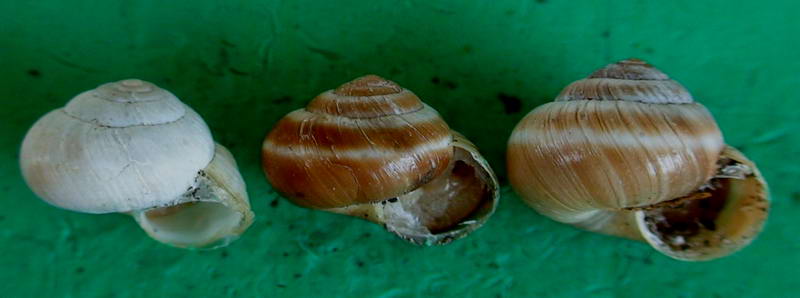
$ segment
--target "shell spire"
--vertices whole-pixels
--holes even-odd
[[[630,58],[616,63],[610,64],[592,73],[588,78],[624,79],[625,80],[656,80],[658,81],[669,80],[669,77],[664,73],[648,63],[642,60],[634,58]]]
[[[565,88],[554,101],[591,100],[615,100],[662,104],[673,104],[690,103],[694,101],[690,93],[679,83],[671,79],[664,73],[642,60],[631,58],[607,66],[594,72],[587,78],[574,82]]]
[[[344,84],[335,89],[334,93],[347,96],[365,96],[386,95],[398,93],[402,92],[403,88],[396,83],[376,75],[366,75]]]
[[[311,112],[353,118],[371,118],[412,113],[421,110],[425,107],[421,100],[413,93],[393,82],[374,75],[367,75],[344,84],[333,90],[329,90],[319,95],[308,104],[306,109]]]

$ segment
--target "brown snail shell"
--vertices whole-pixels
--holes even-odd
[[[499,197],[498,183],[491,169],[470,142],[450,129],[435,110],[422,102],[416,95],[393,82],[369,74],[321,94],[309,103],[306,108],[293,111],[280,120],[264,140],[262,151],[262,165],[267,178],[275,189],[283,194],[297,205],[360,217],[381,224],[404,239],[417,244],[443,244],[466,235],[483,224],[493,212]]]
[[[767,216],[768,202],[766,184],[754,164],[733,148],[726,146],[716,122],[706,108],[694,101],[690,93],[676,81],[641,60],[631,59],[606,66],[585,79],[574,82],[565,88],[555,101],[534,109],[517,125],[509,141],[507,156],[510,183],[527,203],[539,212],[555,220],[594,231],[647,241],[661,252],[676,259],[689,260],[707,260],[727,255],[749,244],[761,229]]]

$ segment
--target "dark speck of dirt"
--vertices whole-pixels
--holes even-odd
[[[395,76],[403,72],[398,68],[396,67],[393,67],[389,69],[389,74],[393,76]]]
[[[77,267],[75,270],[76,273],[80,274],[84,272],[85,272],[85,268],[83,267]]]
[[[610,37],[610,31],[608,30],[604,30],[603,32],[602,30],[601,36],[602,38],[607,39]]]
[[[302,277],[302,275],[298,273],[295,273],[293,276],[293,278],[298,279]]]
[[[458,84],[452,81],[441,79],[438,77],[433,77],[430,82],[434,84],[435,85],[440,85],[452,90],[458,88]]]
[[[519,113],[522,104],[520,99],[516,96],[510,95],[504,93],[500,93],[496,96],[501,102],[503,104],[505,113],[510,114]]]
[[[230,254],[226,251],[222,251],[221,253],[221,257],[223,258],[227,258],[229,255]]]
[[[289,253],[287,252],[285,252],[281,255],[284,257],[288,257],[289,255]]]
[[[791,198],[795,201],[799,203],[800,203],[800,191],[792,193]]]
[[[652,54],[656,51],[652,48],[648,48],[650,47],[646,48],[642,51],[644,51],[644,53],[648,54]]]
[[[280,284],[275,285],[279,288],[286,288],[286,285]]]
[[[359,261],[356,262],[356,264],[359,268],[363,268],[365,264],[364,263],[364,262],[359,260]]]
[[[270,207],[274,208],[278,207],[279,203],[278,199],[273,199],[270,203]]]
[[[496,263],[493,262],[488,264],[488,267],[494,269],[498,269],[501,267]]]
[[[547,0],[535,0],[536,3],[543,4],[547,3]]]
[[[279,104],[288,103],[292,101],[292,97],[290,96],[283,96],[272,100],[272,103],[277,104]]]
[[[464,53],[466,53],[468,54],[473,52],[473,47],[470,45],[464,45],[463,48]],[[513,13],[513,10],[510,11]]]
[[[27,74],[32,77],[37,78],[41,76],[41,72],[39,70],[35,69],[31,69],[27,71]]]
[[[228,69],[232,74],[240,76],[245,76],[249,75],[249,73],[236,69],[232,67]]]

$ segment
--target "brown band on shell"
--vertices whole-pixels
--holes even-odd
[[[318,208],[330,208],[343,207],[355,204],[378,202],[407,193],[430,181],[443,172],[453,153],[452,146],[443,147],[403,157],[389,154],[384,158],[357,159],[324,155],[316,156],[293,156],[283,155],[271,150],[262,150],[263,168],[272,186],[296,204],[307,207]]]
[[[588,100],[615,100],[662,104],[677,104],[694,102],[691,94],[679,83],[671,79],[664,73],[643,61],[636,59],[628,59],[605,67],[596,71],[587,78],[572,83],[562,90],[562,91],[554,101]]]
[[[319,95],[307,105],[306,110],[317,113],[354,118],[371,118],[389,115],[399,115],[414,112],[423,108],[423,104],[416,95],[393,82],[374,75],[368,75],[344,84],[336,89],[327,91]]]
[[[436,143],[448,134],[449,128],[435,111],[430,106],[418,112],[399,116],[394,115],[370,119],[331,117],[327,115],[312,113],[302,110],[298,110],[289,114],[277,123],[268,140],[270,146],[289,147],[298,152],[305,151],[333,151],[340,152],[348,150],[372,150],[376,153],[403,152],[411,154],[410,150],[426,143]],[[303,150],[308,147],[312,150]]]

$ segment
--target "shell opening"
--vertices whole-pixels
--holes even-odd
[[[483,166],[478,163],[473,155],[465,149],[454,147],[454,158],[444,173],[433,180],[408,194],[381,202],[384,207],[384,222],[389,230],[414,243],[437,244],[443,244],[453,240],[480,226],[478,222],[483,220],[494,210],[496,188],[492,183],[493,179]]]
[[[720,169],[719,174],[698,191],[683,198],[652,206],[637,212],[637,221],[644,237],[654,248],[674,258],[685,260],[706,260],[730,254],[750,243],[760,231],[767,216],[768,203],[765,192],[765,186],[759,175],[746,165],[728,159],[727,164]]]
[[[152,209],[142,212],[140,219],[141,226],[159,240],[179,247],[202,247],[212,245],[223,245],[234,239],[228,235],[231,230],[236,230],[243,220],[243,214],[221,203],[200,201],[201,202],[188,202],[172,206]]]
[[[142,229],[151,237],[161,242],[177,247],[200,248],[215,248],[225,246],[234,240],[252,224],[253,217],[246,191],[246,187],[233,158],[229,151],[217,143],[214,157],[209,165],[204,169],[198,172],[193,185],[189,188],[169,206],[160,206],[131,212]]]

